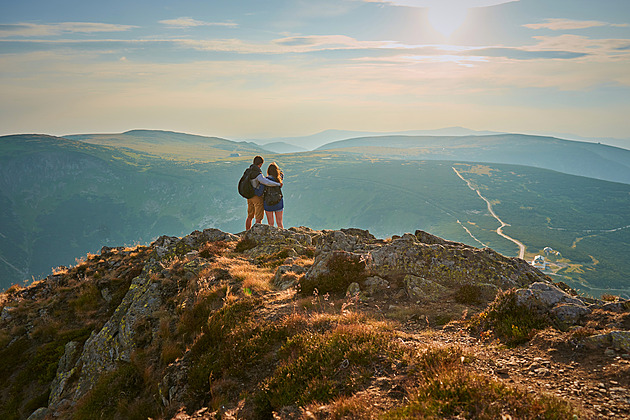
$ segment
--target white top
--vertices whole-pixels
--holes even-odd
[[[277,186],[281,186],[281,184],[277,182],[271,180],[263,176],[262,172],[255,178],[250,181],[255,189],[259,187],[260,184],[273,187]]]

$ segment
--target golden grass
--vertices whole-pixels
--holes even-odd
[[[241,289],[245,295],[265,293],[272,290],[271,281],[274,276],[275,272],[268,268],[262,268],[255,265],[244,259],[235,258],[219,257],[215,262],[214,266],[223,268],[228,270],[229,274],[236,280],[242,282]]]

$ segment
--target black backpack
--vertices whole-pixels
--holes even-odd
[[[251,166],[245,170],[243,174],[238,183],[238,191],[241,196],[247,199],[254,197],[255,193],[254,188],[250,180],[254,178],[259,174],[253,170]]]
[[[282,200],[283,196],[281,189],[281,187],[273,187],[265,186],[263,197],[265,205],[270,206],[276,205],[278,203]]]

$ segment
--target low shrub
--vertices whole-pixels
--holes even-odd
[[[469,325],[471,329],[479,333],[491,331],[500,339],[510,346],[515,346],[523,343],[529,340],[537,331],[552,325],[550,318],[535,311],[523,305],[517,304],[515,290],[511,289],[497,295],[496,299],[491,303],[485,311],[471,318]]]
[[[235,247],[235,252],[241,253],[251,249],[255,248],[257,245],[256,241],[244,237],[238,241]]]
[[[606,294],[602,294],[601,299],[602,300],[606,302],[615,302],[619,300],[619,297],[611,294],[605,293]]]
[[[335,251],[326,264],[329,273],[327,273],[312,279],[304,278],[300,280],[299,289],[301,296],[307,296],[312,295],[316,288],[320,294],[324,294],[328,293],[336,295],[341,295],[345,294],[350,284],[354,282],[361,283],[367,278],[368,274],[366,270],[366,262],[361,255],[340,251]]]
[[[573,418],[574,411],[566,402],[550,396],[529,394],[516,388],[510,387],[490,378],[475,373],[460,366],[455,367],[450,364],[434,368],[432,375],[427,375],[419,387],[410,393],[409,402],[404,406],[389,412],[384,418],[391,420],[414,418],[439,419],[446,418],[469,418],[490,420],[500,418],[529,418],[562,419]]]
[[[158,405],[149,397],[143,395],[146,385],[142,375],[133,364],[123,363],[115,370],[101,376],[96,384],[77,404],[73,419],[77,420],[88,419],[94,419],[97,414],[99,418],[107,418],[144,419],[158,415],[157,409]]]
[[[456,302],[467,305],[478,305],[483,302],[482,297],[482,292],[480,287],[472,284],[464,284],[457,290],[454,297]]]
[[[258,413],[263,417],[269,416],[271,412],[285,406],[292,405],[303,406],[314,402],[325,403],[342,396],[349,396],[367,382],[373,373],[372,366],[377,360],[402,353],[389,334],[368,324],[340,324],[331,330],[317,334],[310,330],[303,331],[289,338],[279,351],[280,360],[284,360],[270,377],[265,380],[260,391],[256,396],[255,402]]]

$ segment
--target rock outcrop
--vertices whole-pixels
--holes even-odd
[[[570,295],[552,284],[537,282],[524,289],[520,289],[516,291],[517,304],[523,305],[542,314],[547,313],[551,315],[561,322],[572,325],[578,322],[582,317],[591,312],[591,309],[583,301],[576,297]]]
[[[202,246],[208,242],[225,241],[236,241],[240,237],[215,229],[207,229],[202,232],[196,231],[182,238],[163,236],[150,245],[153,250],[150,260],[145,264],[140,275],[134,278],[124,298],[111,317],[99,331],[92,334],[85,343],[78,358],[76,342],[67,343],[64,355],[60,361],[49,400],[49,408],[53,409],[73,404],[86,394],[104,373],[111,372],[122,363],[130,363],[133,352],[140,348],[144,348],[157,338],[157,333],[160,326],[159,310],[164,307],[165,302],[182,291],[179,282],[174,286],[172,282],[162,281],[165,277],[170,277],[169,270],[164,269],[170,260],[187,255],[194,257]],[[195,258],[185,264],[181,276],[184,284],[197,279],[199,273],[209,264],[205,258]],[[111,248],[104,248],[103,253],[111,252]]]
[[[196,381],[211,387],[240,387],[227,381],[214,384],[212,375],[201,376],[195,364],[205,357],[190,350],[208,329],[209,316],[214,308],[203,300],[216,294],[218,302],[229,302],[236,282],[243,282],[248,270],[253,271],[263,267],[275,294],[295,287],[302,296],[346,295],[353,301],[368,302],[381,299],[402,309],[406,306],[439,305],[466,293],[470,294],[469,302],[478,307],[493,300],[500,291],[515,289],[516,304],[553,318],[561,325],[578,325],[597,310],[624,316],[630,309],[626,301],[609,303],[585,299],[569,294],[558,287],[545,275],[522,260],[505,257],[490,249],[480,249],[442,239],[422,231],[387,239],[377,239],[367,231],[356,229],[326,230],[318,231],[303,227],[284,230],[257,223],[248,231],[237,236],[214,229],[194,232],[182,238],[162,236],[144,250],[145,259],[137,267],[124,269],[119,258],[131,258],[135,251],[104,247],[93,268],[81,268],[72,272],[72,276],[60,274],[51,275],[44,281],[15,293],[11,304],[2,305],[0,325],[4,328],[25,318],[18,304],[22,301],[50,300],[55,291],[78,284],[90,292],[89,296],[103,306],[102,313],[108,313],[102,322],[92,322],[93,330],[63,342],[57,357],[47,405],[33,412],[32,419],[51,418],[69,413],[97,385],[102,377],[126,365],[137,364],[140,357],[153,358],[151,369],[158,369],[154,400],[162,404],[161,411],[185,407],[191,395],[190,383]],[[628,331],[614,330],[584,338],[583,343],[590,348],[602,348],[621,354],[630,352]],[[221,263],[246,266],[242,271],[231,271]],[[116,276],[106,281],[101,278],[106,270],[116,271]],[[229,247],[231,260],[226,262],[220,251]],[[240,296],[251,297],[252,289],[243,287]],[[171,341],[173,336],[188,340],[185,345]],[[121,278],[129,278],[126,289],[120,291]],[[24,334],[38,333],[31,323]],[[48,317],[47,310],[41,309],[37,316]],[[88,305],[76,298],[74,305]],[[342,367],[350,361],[341,359]]]
[[[490,249],[478,249],[459,243],[446,241],[419,230],[414,234],[407,234],[389,241],[378,240],[361,230],[344,231],[327,232],[314,239],[317,248],[313,265],[305,275],[305,281],[309,283],[308,291],[317,288],[331,278],[343,277],[350,265],[357,268],[354,277],[358,278],[360,287],[374,293],[375,289],[372,283],[365,284],[368,278],[377,277],[391,285],[405,288],[409,297],[416,300],[427,299],[436,301],[463,286],[473,285],[484,289],[483,302],[491,301],[498,290],[525,286],[537,282],[550,282],[549,278],[522,260],[515,258],[507,258]],[[339,264],[340,259],[346,260],[347,264]]]

